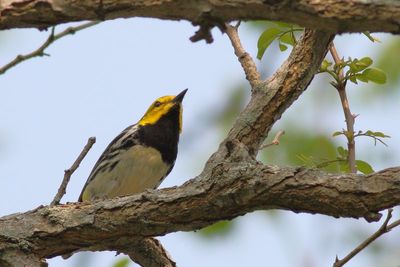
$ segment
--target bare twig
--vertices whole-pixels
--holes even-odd
[[[373,138],[374,140],[374,144],[376,147],[377,141],[381,143],[382,144],[387,147],[388,145],[381,139],[375,136],[372,136],[365,133],[357,133],[359,134],[355,134],[354,137],[359,137],[363,136]],[[388,137],[390,136],[385,136]]]
[[[87,142],[83,149],[73,164],[70,168],[64,171],[64,177],[56,195],[50,205],[51,206],[57,205],[59,204],[61,199],[66,192],[66,188],[71,176],[78,167],[88,152],[96,141],[96,137],[90,137]]]
[[[281,130],[279,131],[278,131],[271,143],[265,144],[260,147],[260,150],[265,149],[263,148],[269,147],[273,145],[279,145],[280,141],[278,140],[282,137],[281,136],[285,134],[285,131]]]
[[[229,38],[234,49],[235,54],[237,57],[245,73],[246,77],[250,84],[253,90],[260,81],[260,74],[257,69],[256,65],[252,58],[244,49],[240,41],[238,33],[238,28],[240,24],[239,22],[236,26],[232,26],[226,22],[225,27],[225,31]]]
[[[55,27],[51,27],[51,32],[50,34],[44,43],[38,48],[30,53],[23,55],[19,55],[17,56],[11,61],[0,68],[0,75],[3,74],[11,68],[21,63],[26,60],[30,59],[34,57],[45,56],[50,56],[44,52],[46,48],[47,48],[54,42],[59,39],[68,35],[73,34],[79,31],[95,25],[99,23],[98,21],[93,21],[91,22],[85,23],[75,27],[69,27],[63,31],[57,34],[54,33],[55,29]]]
[[[351,113],[347,96],[346,91],[346,82],[343,73],[343,69],[339,67],[338,70],[338,77],[336,86],[335,86],[339,94],[344,114],[347,128],[347,132],[346,136],[348,143],[348,161],[349,169],[352,174],[357,172],[356,166],[355,153],[355,145],[354,130],[355,116]],[[342,62],[332,41],[330,48],[330,52],[337,66],[342,63]]]
[[[384,222],[378,230],[353,250],[341,260],[340,261],[336,255],[336,257],[335,264],[334,262],[333,267],[340,267],[347,263],[349,261],[355,256],[369,245],[378,238],[384,234],[389,232],[390,231],[394,228],[400,225],[400,220],[397,220],[389,225],[388,224],[392,216],[393,209],[389,209],[388,212],[387,216]]]

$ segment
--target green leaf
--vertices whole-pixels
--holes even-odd
[[[366,57],[359,59],[355,59],[349,62],[348,65],[350,69],[349,72],[352,73],[357,73],[365,69],[371,65],[372,65],[373,61],[372,59],[368,57]]]
[[[296,25],[288,23],[279,21],[274,21],[273,23],[279,27],[284,28],[292,28]]]
[[[283,31],[277,28],[270,28],[266,30],[260,35],[257,46],[258,48],[257,58],[260,59],[262,58],[265,52],[265,51],[270,45],[278,36],[278,35]]]
[[[382,132],[373,132],[374,136],[384,138],[390,138],[390,136],[386,135]]]
[[[377,38],[373,37],[370,33],[371,32],[365,31],[362,33],[367,37],[368,37],[369,40],[373,42],[379,42],[381,41]]]
[[[342,157],[341,158],[345,159],[346,158],[347,160],[348,151],[341,146],[339,146],[338,148],[337,146],[337,150],[338,154]]]
[[[281,52],[282,50],[282,52],[286,50],[287,50],[288,47],[285,45],[281,43],[279,43],[279,48]]]
[[[206,237],[210,237],[218,235],[224,235],[228,234],[232,230],[234,226],[232,221],[228,221],[224,220],[226,221],[220,221],[216,223],[201,229],[199,232],[202,236]]]
[[[113,267],[128,267],[126,266],[130,265],[131,262],[129,258],[123,257],[125,258],[122,258],[117,261],[113,264]]]
[[[365,132],[365,135],[372,136],[374,135],[373,132],[374,131],[369,130]]]
[[[357,82],[356,76],[349,76],[349,78],[348,79],[355,84],[359,84]]]
[[[341,131],[337,131],[332,134],[333,137],[345,134]]]
[[[321,64],[320,70],[321,72],[325,72],[332,64],[333,63],[327,60],[325,58]]]
[[[368,57],[365,57],[361,59],[360,60],[356,59],[350,64],[353,72],[359,72],[367,68],[371,65],[372,65],[373,61],[372,59]]]
[[[376,131],[378,132],[374,132],[370,130],[369,130],[364,133],[364,134],[368,136],[373,136],[383,138],[389,138],[391,137],[387,135],[382,132]]]
[[[355,77],[356,79],[363,82],[368,83],[369,80],[368,79],[364,74],[356,74]]]
[[[297,156],[297,157],[301,162],[301,164],[311,168],[314,167],[315,167],[317,160],[314,159],[314,157],[305,155],[304,154],[300,154],[295,156]]]
[[[378,84],[382,84],[386,83],[387,78],[385,73],[381,70],[376,68],[368,68],[362,72],[363,76],[368,79],[368,80]]]
[[[374,172],[374,171],[370,164],[364,161],[360,160],[356,160],[356,166],[357,170],[358,170],[364,174],[366,174],[366,175]]]
[[[373,60],[369,57],[364,57],[362,58],[357,62],[357,66],[364,69],[370,66],[371,64],[372,66]]]
[[[285,33],[280,36],[280,40],[281,42],[289,45],[294,46],[296,41],[295,42],[294,37],[291,31]]]
[[[339,163],[339,167],[342,172],[346,173],[350,172],[349,166],[347,162],[348,161],[342,161],[340,162]]]

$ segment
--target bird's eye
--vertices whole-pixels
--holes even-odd
[[[154,107],[159,107],[161,104],[161,102],[157,101],[154,103]]]

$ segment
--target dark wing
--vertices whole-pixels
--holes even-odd
[[[83,188],[79,197],[78,201],[81,202],[83,193],[85,191],[86,187],[94,178],[99,172],[103,171],[107,168],[111,167],[117,161],[113,161],[113,158],[117,157],[121,152],[121,150],[126,150],[134,146],[137,142],[137,127],[138,129],[137,123],[128,127],[122,131],[119,135],[114,138],[106,148],[94,166]]]

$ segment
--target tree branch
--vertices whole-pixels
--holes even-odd
[[[340,0],[316,1],[254,1],[250,3],[242,0],[232,1],[162,1],[146,0],[142,1],[86,0],[81,1],[65,0],[5,0],[0,3],[0,29],[24,27],[44,28],[61,23],[86,19],[109,19],[139,16],[167,19],[186,19],[202,25],[220,25],[221,21],[244,19],[261,19],[288,20],[303,26],[316,27],[324,30],[307,30],[292,51],[289,57],[271,78],[255,84],[250,102],[238,118],[226,139],[208,162],[204,170],[199,176],[179,187],[160,190],[150,190],[140,194],[93,203],[79,203],[49,207],[41,207],[35,210],[0,218],[0,263],[5,262],[4,256],[13,251],[26,253],[33,257],[48,258],[80,250],[115,250],[129,254],[131,258],[144,265],[155,266],[158,261],[175,266],[158,242],[148,238],[178,231],[192,231],[209,225],[217,221],[234,218],[256,210],[281,209],[297,212],[317,213],[337,217],[365,218],[369,221],[380,220],[380,211],[400,204],[400,166],[366,176],[350,174],[335,175],[312,169],[265,166],[254,160],[258,150],[273,125],[308,86],[325,56],[334,32],[373,30],[400,32],[399,22],[400,4],[381,0],[370,1],[350,0],[351,9]],[[149,259],[154,252],[158,256],[155,260]]]
[[[281,136],[285,134],[285,131],[281,130],[277,132],[275,136],[271,142],[272,143],[265,144],[260,147],[259,150],[261,150],[268,147],[275,145],[279,145],[280,144],[280,140]]]
[[[141,238],[121,237],[114,240],[109,240],[93,246],[81,249],[78,251],[101,251],[114,250],[119,253],[123,253],[127,255],[135,262],[142,266],[149,267],[157,267],[161,266],[170,267],[175,267],[176,263],[171,259],[168,253],[157,239],[153,238]]]
[[[232,26],[227,23],[225,25],[225,31],[229,38],[234,49],[235,54],[237,57],[245,73],[246,77],[250,84],[253,90],[261,81],[260,78],[260,74],[257,70],[256,65],[252,58],[244,49],[241,43],[238,33],[238,29],[240,22],[236,26]]]
[[[64,177],[56,195],[50,205],[50,206],[57,205],[60,203],[61,198],[65,195],[66,191],[66,188],[70,180],[70,178],[75,171],[79,166],[82,161],[93,145],[96,141],[96,137],[90,137],[87,142],[83,149],[73,164],[70,168],[64,171]]]
[[[394,228],[400,225],[400,220],[396,220],[396,221],[389,225],[388,224],[390,220],[392,217],[392,209],[389,209],[388,212],[387,216],[384,222],[378,230],[353,250],[341,260],[339,260],[336,256],[335,264],[334,262],[333,267],[341,267],[344,265],[360,252],[381,236],[386,233],[387,233]]]
[[[126,247],[121,247],[117,249],[119,251],[130,256],[131,259],[142,266],[149,267],[157,267],[161,266],[166,267],[175,267],[176,263],[171,259],[168,253],[157,239],[151,238],[146,238],[144,239],[135,240],[130,242],[131,245]],[[122,245],[129,243],[129,241],[127,242],[121,241]]]
[[[0,250],[1,254],[0,261],[0,266],[5,267],[23,266],[36,267],[47,267],[47,263],[39,259],[34,255],[25,253],[24,252],[20,250],[11,249],[4,252]]]
[[[178,231],[192,231],[209,225],[219,220],[230,219],[257,210],[282,209],[300,212],[317,213],[337,217],[365,218],[369,220],[376,220],[380,217],[376,212],[400,204],[400,167],[388,169],[366,176],[350,174],[335,175],[312,169],[294,168],[282,168],[265,166],[257,162],[244,162],[242,163],[221,163],[210,172],[179,187],[159,190],[150,190],[141,194],[92,203],[76,203],[65,205],[39,208],[33,211],[6,216],[0,219],[0,251],[5,251],[19,249],[42,258],[49,258],[83,248],[97,247],[112,249],[117,249],[123,246],[129,247],[134,239],[139,239],[151,236],[158,236]],[[115,240],[119,240],[119,246],[115,246]]]
[[[74,27],[70,27],[61,32],[57,34],[54,34],[55,28],[53,27],[50,34],[44,43],[38,48],[32,52],[24,55],[19,55],[15,57],[15,59],[1,67],[0,68],[0,75],[3,74],[11,68],[21,63],[26,60],[36,57],[48,55],[44,53],[45,49],[49,47],[52,43],[59,39],[71,34],[73,34],[79,31],[95,25],[99,23],[100,22],[90,22]],[[0,13],[1,15],[1,11],[0,9]]]
[[[331,33],[318,30],[315,31],[306,29],[303,35],[294,48],[288,58],[274,74],[267,80],[259,84],[253,94],[249,103],[239,116],[228,135],[227,140],[238,140],[245,145],[253,156],[256,154],[274,123],[280,118],[283,113],[305,90],[313,78],[326,54],[329,45],[333,37]]]
[[[200,22],[206,20],[212,21],[253,20],[263,19],[268,20],[280,20],[294,23],[309,28],[318,28],[333,32],[350,32],[373,31],[399,33],[400,29],[400,4],[396,1],[374,0],[369,1],[353,0],[297,1],[299,0],[271,1],[255,0],[250,2],[246,0],[226,1],[209,1],[205,0],[195,1],[178,0],[174,1],[164,0],[147,0],[141,1],[119,0],[83,0],[79,1],[71,0],[2,0],[0,4],[0,29],[21,28],[35,27],[41,29],[56,25],[61,23],[86,20],[107,20],[119,18],[138,17],[147,17],[177,20],[185,19],[194,22]]]
[[[351,112],[349,102],[347,97],[346,88],[346,81],[344,78],[343,69],[338,67],[337,79],[337,83],[334,85],[340,97],[341,102],[343,111],[345,118],[347,130],[347,134],[345,134],[347,141],[348,153],[347,160],[350,173],[357,173],[356,162],[356,156],[355,137],[354,139],[355,131],[354,133],[355,116]],[[332,42],[330,46],[330,52],[333,58],[336,65],[338,66],[342,63],[342,59],[339,56],[333,42]]]

